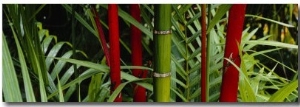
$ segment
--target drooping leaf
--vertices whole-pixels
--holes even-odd
[[[283,102],[288,96],[289,95],[298,88],[298,80],[295,80],[291,82],[288,84],[287,84],[275,93],[270,97],[269,102]]]

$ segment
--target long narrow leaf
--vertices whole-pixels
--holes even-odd
[[[290,44],[274,41],[270,41],[256,40],[249,40],[251,41],[246,41],[246,44],[251,44],[262,45],[275,46],[284,48],[297,49],[299,48],[297,47],[299,46]]]
[[[18,39],[15,39],[15,40],[17,47],[19,58],[20,63],[21,67],[21,68],[23,79],[25,89],[26,99],[27,102],[34,102],[36,101],[33,90],[31,80],[29,74],[28,68],[25,60],[24,54],[21,47]],[[13,29],[14,38],[18,38],[17,37],[15,33]]]
[[[9,51],[5,36],[2,33],[2,37],[3,43],[2,41],[3,51],[2,62],[4,62],[2,66],[3,66],[3,78],[2,76],[3,84],[2,88],[3,90],[3,95],[5,100],[3,101],[8,102],[22,102],[22,98],[20,90],[20,88],[18,80],[15,69],[13,63],[12,58]]]
[[[216,14],[216,16],[214,16],[214,17],[209,24],[208,28],[207,29],[208,32],[210,32],[210,31],[220,20],[226,13],[230,8],[231,6],[231,4],[223,4],[221,5],[220,5]]]
[[[295,80],[293,81],[282,88],[275,93],[273,94],[269,100],[269,102],[283,102],[286,97],[287,99],[287,96],[291,94],[293,91],[297,89],[298,85],[298,80]]]

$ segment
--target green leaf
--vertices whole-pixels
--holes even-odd
[[[296,45],[289,44],[275,41],[271,41],[257,40],[249,40],[251,41],[246,41],[246,44],[260,45],[264,45],[273,46],[285,48],[296,49],[298,49],[298,46]]]
[[[41,102],[47,102],[47,94],[46,96],[47,93],[46,92],[45,85],[41,71],[42,70],[38,70],[39,85],[40,96],[41,98]]]
[[[10,54],[6,40],[6,39],[3,33],[2,36],[3,43],[2,41],[3,51],[2,62],[6,62],[2,65],[3,67],[2,71],[3,73],[3,78],[2,76],[3,83],[2,81],[3,85],[2,86],[4,99],[6,99],[2,101],[9,102],[22,102],[22,98],[21,94],[18,80],[14,66],[11,55]]]
[[[54,59],[52,58],[55,57],[57,55],[60,50],[61,50],[62,46],[66,44],[68,46],[72,47],[72,45],[68,42],[60,42],[56,44],[55,44],[50,51],[47,56],[46,61],[46,66],[49,71],[50,64],[51,65],[52,64]]]
[[[15,30],[11,30],[13,31],[13,33],[17,47],[19,58],[20,63],[21,67],[22,75],[25,89],[26,101],[29,102],[33,102],[37,101],[35,99],[34,93],[32,87],[31,79],[30,78],[28,69],[25,59],[24,54],[21,47],[16,35],[14,31]]]
[[[248,34],[248,33],[243,34],[243,36],[241,42],[241,47],[244,47],[245,43],[245,42],[250,40],[252,36],[255,36],[253,35],[257,32],[258,28],[255,29]],[[247,31],[249,28],[246,29],[246,30]],[[244,29],[244,31],[245,31],[245,30]],[[243,31],[243,33],[244,33],[244,32]]]
[[[245,17],[253,17],[258,18],[271,22],[284,26],[289,27],[295,27],[292,25],[284,23],[274,20],[267,18],[262,17],[260,16],[247,14],[246,13]]]
[[[178,95],[180,99],[181,98],[184,102],[188,102],[188,100],[183,96],[185,95],[181,94],[173,88],[171,86],[171,92],[172,90],[175,94],[176,92],[177,97]]]
[[[73,86],[70,86],[64,96],[64,101],[68,101],[72,95],[75,91],[76,89],[76,85],[71,85]],[[63,90],[63,89],[62,88],[62,90]]]
[[[108,73],[109,71],[109,70],[108,66],[100,64],[95,63],[88,61],[79,60],[66,58],[53,58],[55,59],[68,62],[71,63],[76,64],[87,67],[95,69],[105,73]]]
[[[58,61],[55,65],[51,73],[51,78],[54,79],[57,77],[55,75],[60,73],[64,67],[65,67],[66,63],[65,61]],[[65,58],[66,59],[70,58],[73,54],[73,52],[74,51],[70,50],[64,54],[61,58]],[[78,51],[78,50],[75,52],[79,52],[84,53],[82,51]]]
[[[62,90],[61,85],[59,78],[59,76],[57,74],[56,76],[58,80],[57,89],[58,87],[59,97],[59,102],[64,102],[64,98]]]
[[[63,85],[72,78],[70,78],[74,73],[74,66],[72,66],[66,71],[65,71],[64,75],[61,77],[60,81],[61,85]],[[77,68],[80,68],[82,66],[77,66]]]
[[[86,67],[90,68],[92,68],[87,70],[77,78],[75,80],[71,81],[65,85],[63,87],[62,85],[62,90],[66,89],[71,86],[81,82],[82,81],[88,78],[89,78],[97,73],[109,73],[109,68],[105,65],[97,64],[92,62],[79,60],[73,59],[57,58],[53,58],[59,60],[64,61]],[[122,72],[121,73],[121,77],[126,80],[131,81],[137,80],[138,78],[132,75]],[[153,91],[153,86],[151,84],[147,83],[136,83],[141,86],[142,86],[147,89],[151,91]],[[53,97],[54,96],[59,92],[55,91],[50,96],[49,94],[48,99]]]
[[[76,11],[75,14],[75,18],[85,27],[93,34],[95,35],[93,36],[97,36],[95,37],[99,38],[97,35],[96,30],[95,32],[95,28],[94,30],[93,27],[89,25],[90,24],[83,19],[85,18],[82,18]],[[62,5],[67,11],[68,12],[71,14],[72,14],[72,10],[71,6],[70,6],[67,4],[62,4]]]
[[[42,48],[44,53],[46,53],[50,45],[50,44],[54,38],[55,41],[56,41],[57,37],[55,36],[49,36],[44,39],[42,45],[43,43]],[[55,43],[56,43],[57,42],[55,42]]]
[[[77,78],[72,81],[71,81],[65,85],[62,86],[61,89],[64,90],[72,86],[74,86],[84,80],[88,78],[89,78],[97,73],[104,72],[102,71],[101,71],[93,69],[89,69],[85,71],[83,72],[85,73],[83,73]],[[48,99],[52,98],[52,97],[57,95],[58,93],[58,92],[56,89],[55,92],[52,92],[51,95],[48,96]]]
[[[124,83],[122,83],[116,88],[107,101],[108,102],[113,102],[117,96],[117,94],[118,96],[121,91],[127,84],[136,82],[146,80],[144,79],[136,79],[134,80],[128,81]]]
[[[217,12],[216,13],[216,14],[209,24],[207,31],[207,32],[211,32],[210,31],[220,20],[226,13],[230,8],[231,6],[231,4],[223,4],[221,5],[220,5]]]
[[[135,26],[148,36],[152,39],[153,39],[153,35],[151,31],[150,33],[150,30],[145,27],[140,23],[134,19],[131,15],[119,8],[118,9],[118,15],[126,21]],[[107,5],[99,5],[105,8],[106,9],[108,8]]]
[[[295,80],[290,83],[286,85],[280,89],[270,97],[269,102],[283,102],[285,98],[287,98],[291,93],[297,89],[298,85],[298,80]]]
[[[153,69],[148,67],[138,66],[121,66],[121,69],[137,69],[146,70],[153,71]]]

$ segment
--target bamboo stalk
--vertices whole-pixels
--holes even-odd
[[[94,20],[96,24],[97,29],[100,41],[101,41],[102,48],[104,52],[108,67],[109,66],[110,66],[109,52],[107,44],[104,33],[102,29],[101,23],[100,23],[99,19],[100,19],[99,15],[98,15],[96,10],[94,6],[93,5],[92,9],[91,9],[94,15]]]
[[[131,43],[132,55],[131,57],[132,61],[132,65],[135,66],[142,66],[142,42],[141,34],[142,34],[140,30],[135,26],[131,24]],[[134,97],[133,101],[136,102],[146,102],[146,89],[138,85],[134,84]],[[138,22],[141,22],[140,11],[139,5],[137,4],[131,4],[130,7],[130,13],[134,19],[135,18]],[[147,75],[143,75],[145,72],[140,69],[133,69],[132,71],[134,76],[141,78],[145,78],[146,76]]]
[[[169,102],[170,100],[170,77],[172,77],[168,74],[171,72],[170,67],[171,59],[170,54],[171,56],[171,32],[170,34],[171,28],[171,5],[169,4],[158,4],[154,6],[155,15],[154,24],[154,75],[154,85],[153,89],[154,93],[154,101],[157,102]]]
[[[234,4],[231,8],[229,12],[229,17],[227,34],[226,38],[225,51],[224,58],[227,58],[234,62],[237,66],[241,66],[240,65],[241,60],[239,54],[239,49],[238,47],[241,41],[241,39],[243,28],[244,19],[246,6],[245,4]],[[238,83],[239,79],[239,71],[231,64],[228,61],[224,60],[223,67],[223,75],[221,88],[220,99],[221,102],[236,102],[237,100]]]
[[[201,44],[201,100],[202,102],[206,102],[207,100],[207,76],[206,61],[207,61],[206,58],[207,57],[206,54],[206,43],[207,45],[206,36],[206,6],[207,5],[203,4],[201,6],[201,15],[202,13],[201,20],[201,41],[202,39]]]
[[[110,51],[110,70],[111,88],[111,93],[119,86],[121,82],[120,67],[120,54],[119,37],[119,32],[118,15],[118,8],[117,4],[109,4],[108,7],[108,15],[109,29],[109,33]],[[114,101],[115,102],[120,102],[122,101],[121,92],[116,98]]]

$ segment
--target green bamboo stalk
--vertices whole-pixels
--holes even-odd
[[[154,53],[154,81],[154,85],[153,90],[154,88],[154,101],[157,102],[169,102],[170,100],[170,75],[166,75],[171,71],[170,67],[171,59],[171,33],[167,33],[165,34],[160,31],[170,31],[171,29],[171,13],[172,9],[170,4],[157,4],[159,5],[155,5],[154,9],[155,13],[154,26]]]
[[[207,53],[205,54],[207,54],[206,58],[207,56],[206,61],[206,72],[207,70],[206,77],[206,81],[207,79],[206,83],[207,87],[206,88],[206,100],[208,103],[210,98],[209,93],[210,95],[209,90],[209,85],[208,87],[209,83],[209,79],[210,81],[209,76],[210,78],[209,73],[210,70],[211,72],[210,67],[211,59],[213,51],[212,53],[212,51],[213,47],[211,43],[212,43],[213,39],[212,41],[212,37],[211,37],[209,32],[211,31],[207,31],[206,34],[207,32]],[[211,18],[211,14],[210,12],[211,8],[211,4],[207,4],[208,6],[208,14],[207,12],[208,16],[207,22],[209,25]]]

